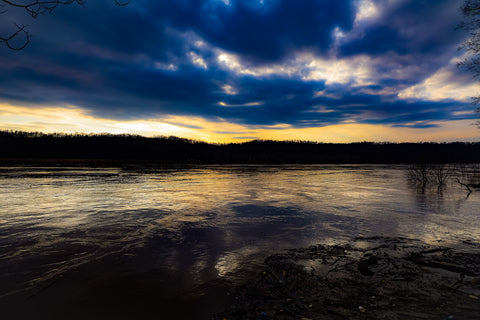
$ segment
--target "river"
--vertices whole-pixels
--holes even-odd
[[[440,192],[435,188],[422,190],[409,183],[406,177],[406,165],[332,165],[240,166],[185,166],[109,168],[79,167],[0,167],[0,305],[4,319],[168,319],[207,319],[230,304],[229,286],[249,278],[268,255],[287,249],[312,245],[343,243],[355,237],[382,236],[398,236],[418,239],[427,243],[460,246],[464,240],[480,241],[480,192],[467,193],[462,186],[452,184]]]

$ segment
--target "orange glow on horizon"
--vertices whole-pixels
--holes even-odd
[[[297,140],[333,143],[344,143],[364,141],[381,142],[423,142],[430,141],[434,142],[453,141],[480,141],[480,131],[473,124],[471,120],[439,122],[437,128],[416,128],[394,127],[383,125],[359,124],[354,122],[321,127],[295,128],[287,124],[279,124],[271,126],[250,126],[232,123],[223,119],[209,120],[199,117],[173,116],[165,116],[152,119],[126,120],[116,120],[95,117],[83,109],[72,106],[35,108],[0,104],[0,127],[4,130],[13,130],[36,131],[48,133],[56,132],[73,133],[108,133],[117,134],[121,133],[136,134],[147,136],[175,136],[213,143],[221,143],[242,142],[255,139],[278,140]]]

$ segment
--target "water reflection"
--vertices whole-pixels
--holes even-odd
[[[0,173],[0,276],[0,303],[7,313],[23,312],[24,318],[34,314],[58,318],[70,307],[77,311],[77,318],[85,318],[88,310],[107,312],[115,304],[119,318],[126,318],[134,309],[144,313],[144,319],[159,313],[151,308],[161,302],[151,302],[153,295],[162,301],[162,314],[175,314],[174,307],[179,300],[206,306],[205,315],[219,307],[219,299],[227,299],[219,293],[226,283],[210,288],[215,281],[240,281],[260,264],[266,256],[279,250],[319,243],[342,242],[356,236],[402,236],[418,238],[430,242],[440,240],[452,243],[465,239],[480,240],[480,225],[476,216],[480,208],[480,197],[474,193],[468,200],[461,188],[452,187],[441,193],[428,191],[420,192],[406,182],[405,167],[377,166],[214,166],[146,168],[1,168]],[[61,299],[60,307],[52,311],[52,297]],[[106,294],[111,301],[103,305],[99,303]],[[88,307],[81,308],[77,301],[83,301]]]

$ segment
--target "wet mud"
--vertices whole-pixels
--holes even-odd
[[[217,315],[216,319],[407,319],[480,319],[480,244],[465,241],[461,248],[451,248],[438,245],[429,245],[416,240],[401,238],[358,238],[348,244],[327,246],[319,245],[272,255],[265,260],[264,268],[254,281],[231,288],[234,303],[227,310]]]

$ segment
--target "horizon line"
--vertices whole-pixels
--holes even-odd
[[[134,137],[146,139],[177,139],[192,143],[201,143],[213,145],[239,145],[254,142],[296,143],[313,144],[328,144],[343,145],[367,143],[372,144],[452,144],[456,143],[473,144],[480,143],[480,141],[463,141],[459,140],[453,141],[445,141],[441,142],[437,141],[413,141],[395,142],[386,140],[384,141],[375,141],[363,140],[347,142],[326,142],[310,140],[294,139],[287,139],[283,140],[277,139],[250,138],[240,142],[210,142],[198,139],[187,138],[173,135],[157,135],[149,136],[133,133],[121,133],[99,132],[100,133],[91,132],[87,133],[83,132],[76,132],[72,133],[64,132],[49,132],[6,129],[8,130],[0,130],[0,135],[5,133],[10,134],[20,134],[44,136],[48,136],[61,138],[61,136],[68,137],[96,137],[108,136],[113,137]]]

